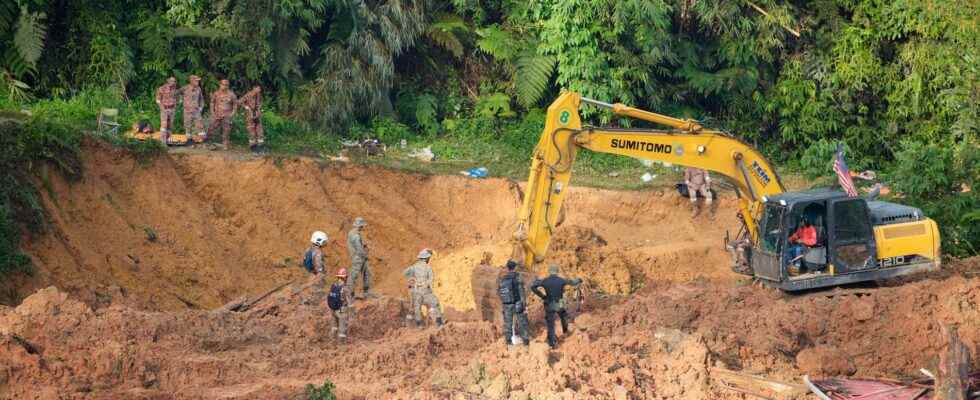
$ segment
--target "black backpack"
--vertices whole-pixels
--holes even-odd
[[[331,310],[339,310],[345,305],[344,300],[342,296],[342,291],[344,287],[344,284],[338,283],[334,283],[331,287],[327,299],[327,304]]]
[[[498,293],[502,303],[505,304],[513,304],[519,301],[519,292],[516,287],[516,280],[517,274],[512,272],[502,277],[499,283],[498,289]]]

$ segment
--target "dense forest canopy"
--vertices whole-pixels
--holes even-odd
[[[164,0],[148,1],[59,0],[5,0],[0,7],[0,89],[7,102],[22,104],[45,98],[68,98],[93,89],[108,90],[121,100],[148,104],[153,90],[172,74],[183,83],[190,74],[201,75],[209,92],[225,77],[238,91],[260,83],[276,113],[330,135],[349,135],[365,128],[385,130],[392,124],[409,127],[415,136],[475,135],[485,141],[530,141],[540,128],[541,110],[562,90],[574,90],[594,98],[702,120],[756,144],[781,164],[797,168],[809,177],[827,176],[835,142],[845,141],[853,169],[875,168],[897,192],[942,221],[945,246],[957,254],[976,254],[980,229],[978,130],[980,102],[978,4],[975,0],[530,0]],[[602,123],[625,123],[593,110],[588,116]],[[525,131],[514,137],[507,130]]]

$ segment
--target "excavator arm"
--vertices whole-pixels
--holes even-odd
[[[735,185],[739,199],[740,216],[752,241],[758,238],[757,224],[761,211],[763,198],[784,192],[784,188],[775,170],[762,154],[752,147],[725,133],[704,128],[695,121],[679,119],[629,107],[621,104],[609,104],[581,97],[578,93],[564,92],[548,108],[544,131],[537,144],[531,160],[530,173],[524,199],[518,215],[519,225],[515,238],[522,247],[525,265],[529,266],[544,260],[567,190],[577,152],[582,149],[705,169],[725,177]],[[672,130],[612,129],[608,128],[583,127],[578,110],[583,103],[610,109],[615,114],[667,126]]]

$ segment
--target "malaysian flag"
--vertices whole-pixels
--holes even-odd
[[[838,177],[839,183],[842,188],[850,197],[854,197],[858,196],[848,168],[844,158],[844,151],[842,143],[838,143],[836,154],[833,165],[833,169]]]

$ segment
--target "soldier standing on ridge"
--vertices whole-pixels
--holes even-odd
[[[173,76],[167,79],[166,83],[158,88],[156,93],[155,100],[160,109],[160,140],[166,146],[172,129],[175,114],[175,110],[178,99],[177,93],[178,89],[176,80]]]
[[[237,110],[237,97],[234,92],[230,89],[230,84],[228,80],[221,80],[219,90],[212,94],[210,103],[211,119],[208,135],[213,137],[213,132],[220,126],[222,133],[222,146],[227,150],[230,146],[230,133],[232,124],[232,120]]]
[[[353,228],[348,232],[347,242],[349,254],[351,261],[351,271],[347,281],[348,288],[352,295],[355,294],[354,285],[359,275],[361,275],[364,292],[362,298],[369,297],[370,281],[371,275],[369,270],[368,259],[368,247],[364,242],[362,235],[363,228],[367,225],[365,220],[361,217],[356,217],[353,223]]]
[[[199,84],[201,78],[196,75],[189,76],[189,83],[180,89],[182,96],[184,133],[190,138],[194,135],[197,134],[202,142],[205,137],[204,126],[202,116],[203,108],[205,99],[204,98],[202,89]]]
[[[688,193],[692,207],[692,218],[700,214],[701,210],[697,198],[699,192],[705,197],[705,205],[709,207],[710,212],[713,217],[715,210],[712,206],[712,194],[710,190],[711,179],[707,171],[702,169],[691,167],[685,168],[684,176],[685,184],[687,185]]]
[[[444,324],[441,311],[441,307],[438,300],[432,291],[432,286],[434,279],[434,275],[429,262],[432,256],[432,251],[428,249],[423,249],[419,254],[416,262],[404,270],[404,275],[410,279],[412,299],[414,314],[414,322],[417,327],[422,325],[422,317],[421,308],[423,304],[428,308],[430,317],[433,317],[438,327]]]
[[[245,109],[245,125],[249,135],[249,141],[250,149],[254,151],[264,145],[264,130],[261,122],[262,106],[261,90],[260,86],[256,85],[251,90],[241,97],[240,103]]]

